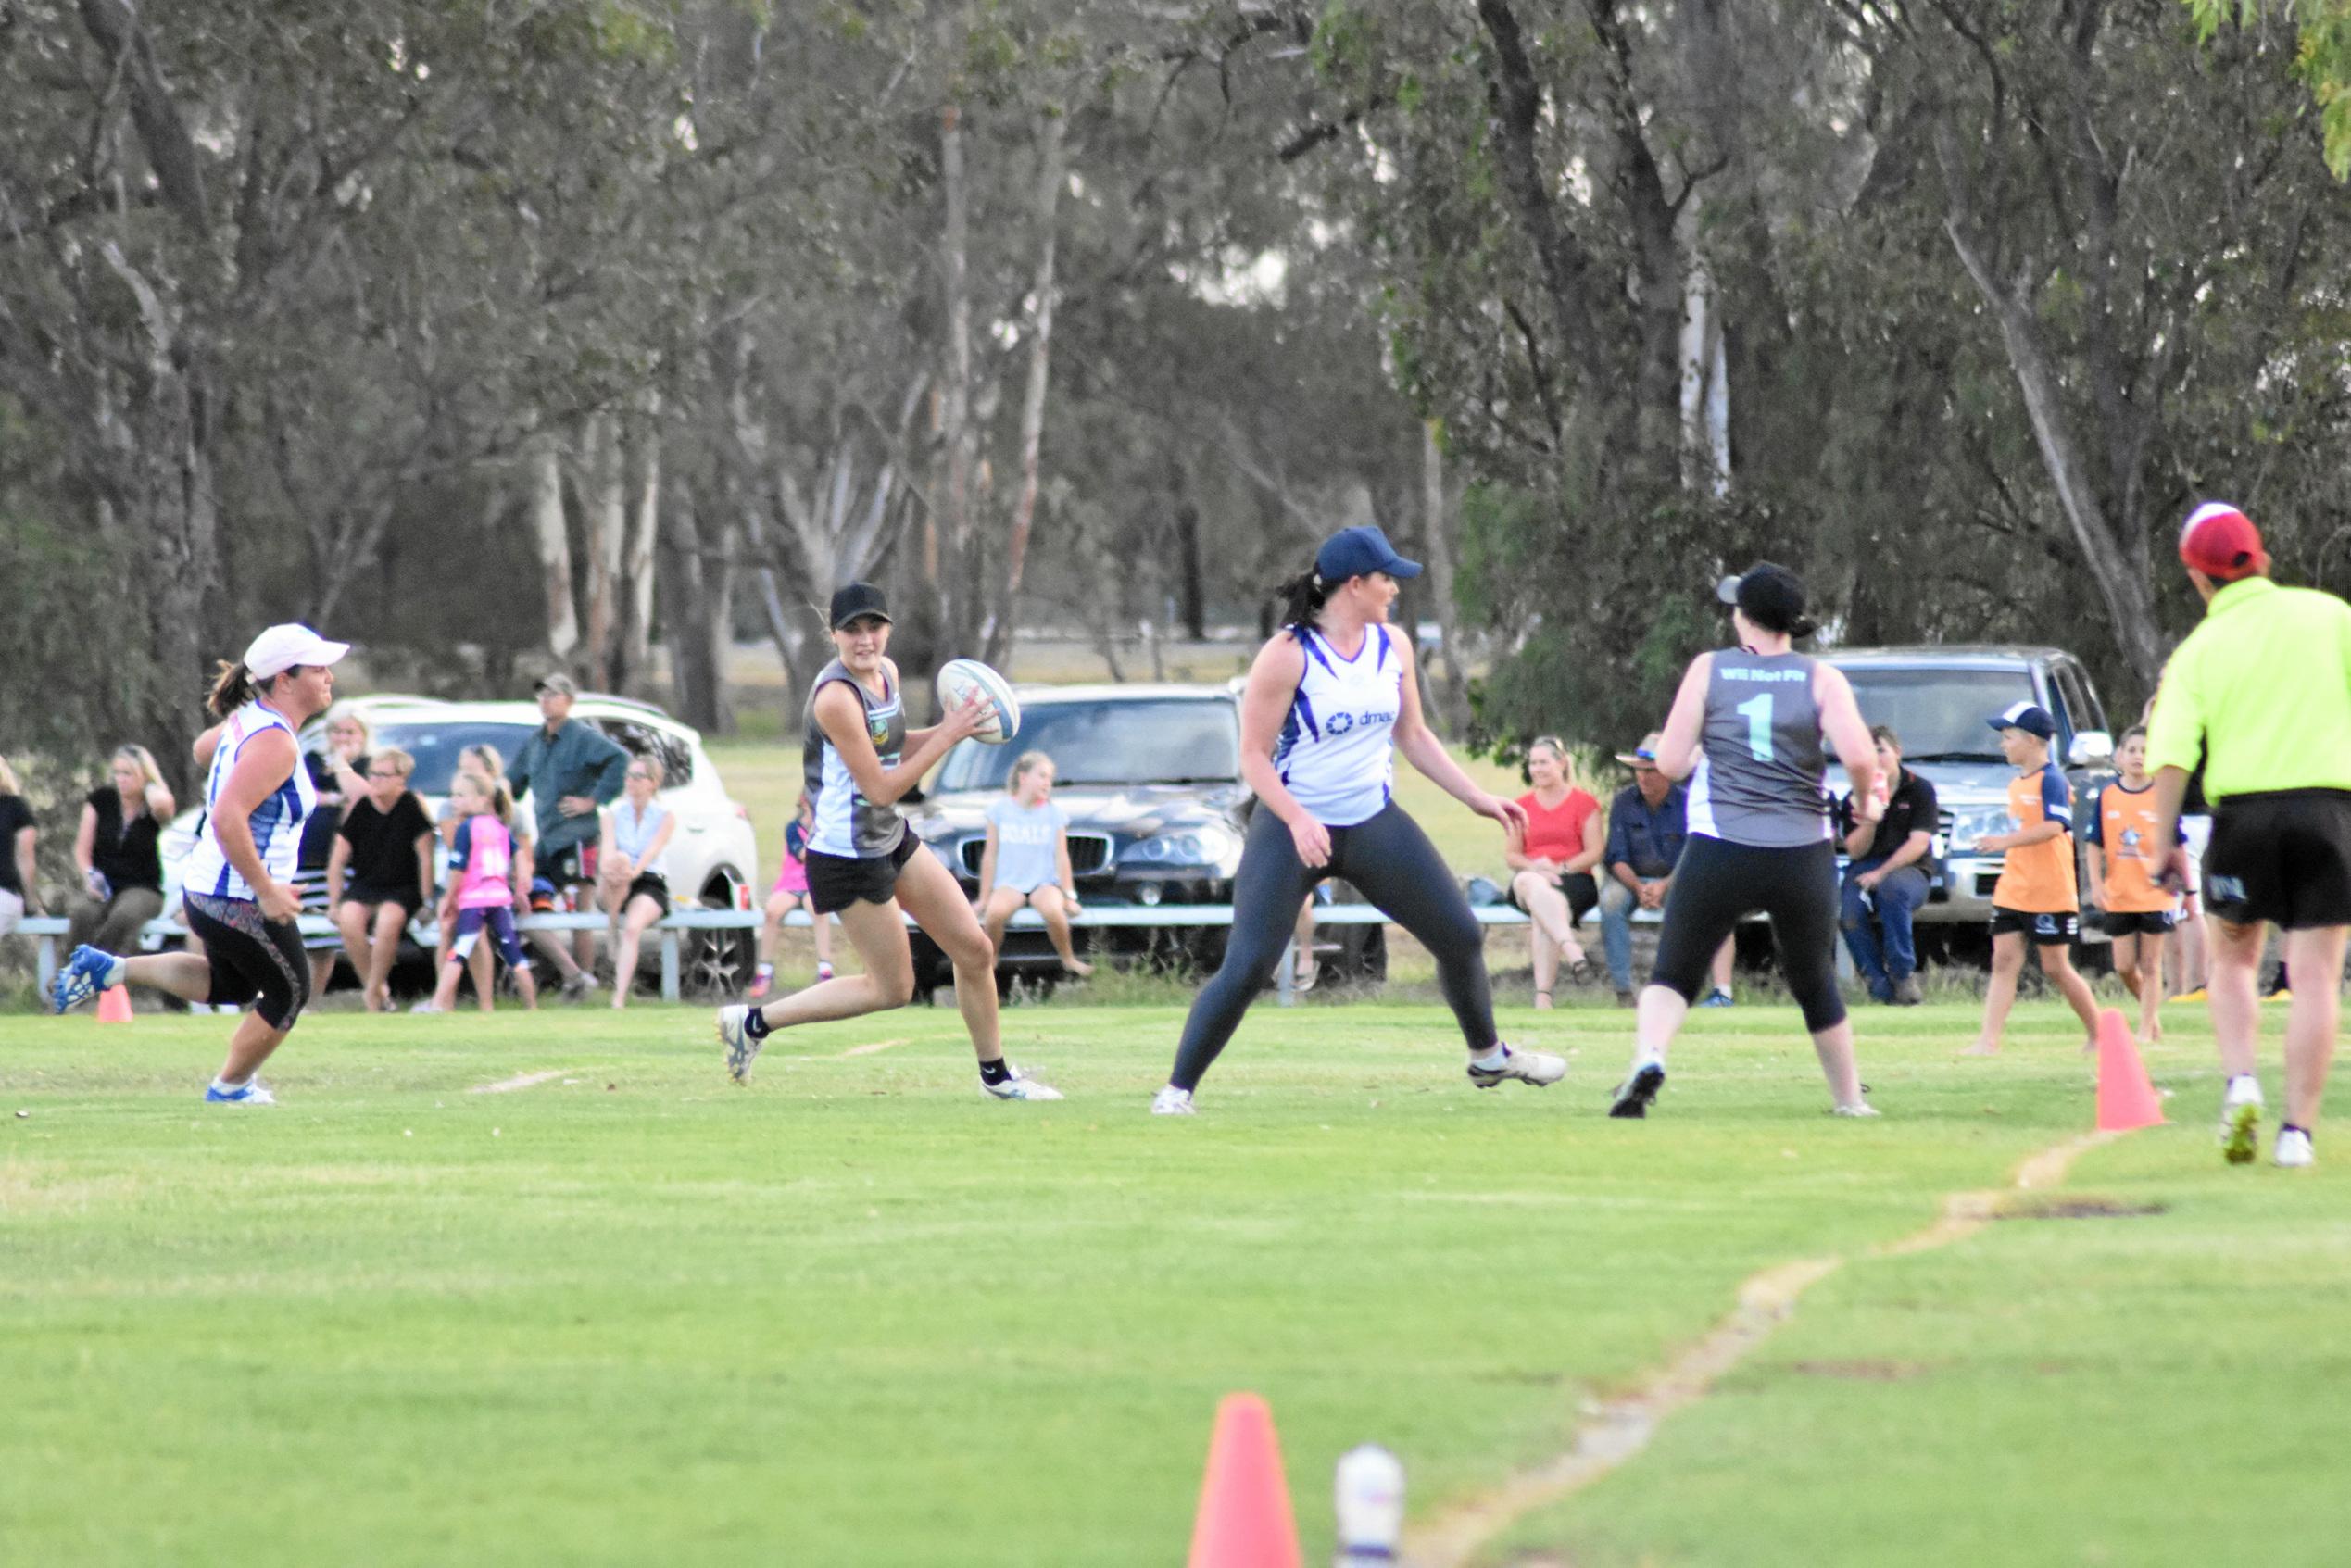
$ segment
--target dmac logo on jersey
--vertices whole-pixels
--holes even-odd
[[[1342,711],[1329,716],[1324,725],[1325,734],[1333,737],[1344,735],[1359,725],[1373,726],[1393,722],[1398,716],[1396,710],[1391,709],[1354,714]]]

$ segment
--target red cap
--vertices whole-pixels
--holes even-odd
[[[2257,528],[2245,515],[2229,504],[2214,502],[2198,507],[2186,520],[2181,534],[2179,552],[2183,564],[2221,583],[2268,571],[2269,562]]]

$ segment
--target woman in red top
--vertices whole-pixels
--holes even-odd
[[[1592,872],[1604,849],[1604,822],[1597,798],[1575,784],[1572,761],[1562,740],[1546,734],[1529,744],[1524,773],[1534,787],[1518,799],[1530,823],[1522,847],[1507,851],[1506,859],[1512,871],[1511,902],[1531,917],[1536,1009],[1550,1009],[1560,960],[1565,957],[1576,980],[1589,980],[1591,969],[1573,933],[1582,918],[1598,904],[1598,887]]]

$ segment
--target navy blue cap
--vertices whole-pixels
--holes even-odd
[[[1326,539],[1316,553],[1315,570],[1326,585],[1334,585],[1352,577],[1381,571],[1401,580],[1418,576],[1424,568],[1418,563],[1400,557],[1379,527],[1367,525],[1347,528]]]
[[[2033,703],[2019,701],[1989,721],[1990,726],[1997,731],[2017,728],[2044,740],[2055,738],[2056,727],[2052,715],[2044,709]]]

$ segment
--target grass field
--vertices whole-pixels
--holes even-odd
[[[1312,1562],[1328,1550],[1330,1465],[1348,1446],[1376,1438],[1404,1457],[1417,1519],[1563,1449],[1585,1410],[1707,1331],[1750,1273],[1795,1258],[1843,1259],[1779,1330],[1610,1479],[1511,1526],[1480,1561],[1578,1564],[2334,1563],[2351,1557],[2351,1495],[2342,1486],[2348,1167],[2224,1169],[2210,1144],[2219,1085],[2206,1037],[2183,1010],[2150,1063],[2176,1121],[2081,1156],[2067,1189],[2157,1213],[1998,1223],[1937,1252],[1877,1255],[1932,1222],[1945,1194],[2002,1185],[2021,1160],[2087,1129],[2092,1104],[2071,1021],[2047,1003],[2023,1009],[2005,1060],[1955,1060],[1975,1020],[1963,1005],[1865,1014],[1864,1067],[1884,1121],[1835,1122],[1789,1009],[1699,1015],[1655,1119],[1619,1124],[1600,1114],[1627,1045],[1613,1011],[1506,1015],[1512,1036],[1573,1053],[1569,1081],[1547,1093],[1470,1089],[1440,1009],[1316,1006],[1254,1012],[1187,1121],[1144,1115],[1181,1022],[1177,1009],[1020,1008],[1006,1016],[1012,1054],[1071,1093],[1052,1107],[984,1100],[952,1011],[919,1009],[779,1038],[748,1092],[726,1085],[698,1010],[309,1019],[281,1058],[275,1110],[202,1107],[223,1020],[6,1021],[0,1066],[0,1560],[12,1563],[434,1563],[1146,1564],[1180,1561],[1217,1396],[1253,1387],[1275,1407]]]

